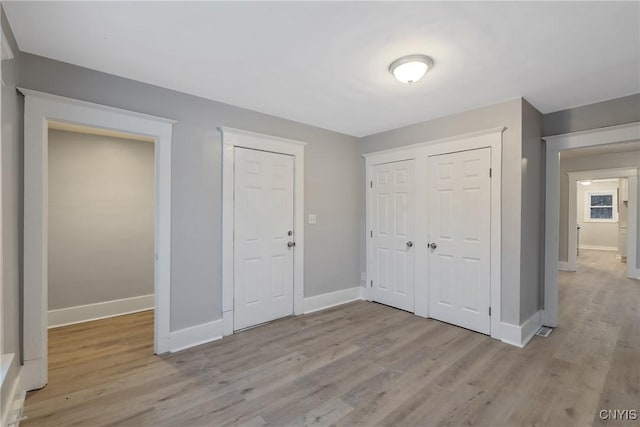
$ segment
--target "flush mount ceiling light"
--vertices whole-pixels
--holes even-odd
[[[433,66],[433,61],[429,56],[416,54],[417,55],[408,55],[397,59],[390,64],[389,70],[398,81],[407,84],[411,84],[416,82],[422,78],[428,70],[429,71]]]

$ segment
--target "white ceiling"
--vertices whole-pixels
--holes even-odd
[[[185,3],[163,2],[44,2],[3,2],[20,50],[356,136],[362,136],[522,96],[544,113],[640,92],[640,2],[580,2],[402,2],[193,2]],[[436,66],[423,80],[409,87],[396,81],[386,68],[397,57],[417,52],[433,57]]]

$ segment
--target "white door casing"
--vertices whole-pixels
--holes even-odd
[[[490,172],[491,158],[490,147],[475,150],[432,156],[429,160],[429,256],[429,311],[431,317],[486,334],[491,332],[489,309],[491,300],[490,295],[491,264],[490,253],[491,226],[490,221],[491,209]]]
[[[21,375],[22,389],[31,390],[43,387],[47,382],[48,353],[47,349],[48,303],[47,253],[48,183],[48,121],[56,121],[152,137],[155,141],[156,190],[155,213],[154,315],[154,353],[159,354],[170,351],[171,235],[171,145],[173,120],[20,88],[25,97],[24,128],[24,258],[24,365]]]
[[[293,156],[235,147],[235,194],[234,275],[235,279],[234,296],[234,329],[238,330],[293,314],[293,265],[295,246],[289,246],[295,242],[294,229],[294,197],[293,192],[294,180],[293,171],[294,161]]]
[[[234,296],[235,280],[234,263],[235,251],[234,247],[235,211],[234,195],[235,189],[235,148],[240,147],[289,155],[293,157],[294,191],[294,230],[296,247],[293,256],[293,311],[295,315],[303,313],[304,309],[304,148],[307,143],[299,141],[227,127],[218,128],[222,135],[222,156],[223,166],[222,189],[222,287],[221,292],[223,324],[223,335],[230,335],[237,329],[234,325]]]
[[[372,169],[372,189],[373,211],[371,234],[375,269],[370,282],[372,300],[414,313],[414,252],[413,248],[414,230],[414,160],[402,161],[375,165]]]

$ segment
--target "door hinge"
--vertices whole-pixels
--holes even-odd
[[[490,306],[488,312],[489,310],[489,316],[491,316],[491,308]]]
[[[373,182],[371,179],[370,184],[370,188],[373,188]]]
[[[370,236],[372,239],[373,235],[373,230],[370,230]]]
[[[492,168],[490,168],[489,171],[489,176],[491,179],[492,175]]]
[[[370,287],[373,287],[373,280],[371,280],[370,283]]]

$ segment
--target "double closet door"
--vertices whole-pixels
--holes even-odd
[[[415,170],[415,159],[374,165],[371,171],[371,206],[370,294],[371,300],[412,312],[415,306],[415,286],[424,286],[428,288],[429,317],[487,334],[490,334],[490,279],[491,195],[490,178],[491,156],[490,148],[471,150],[430,156],[426,164],[427,170]],[[426,223],[426,228],[420,235],[416,235],[416,219]],[[416,263],[426,264],[426,273],[416,277]],[[419,186],[423,192],[416,194],[416,179],[427,179]],[[421,197],[422,203],[415,204]]]

